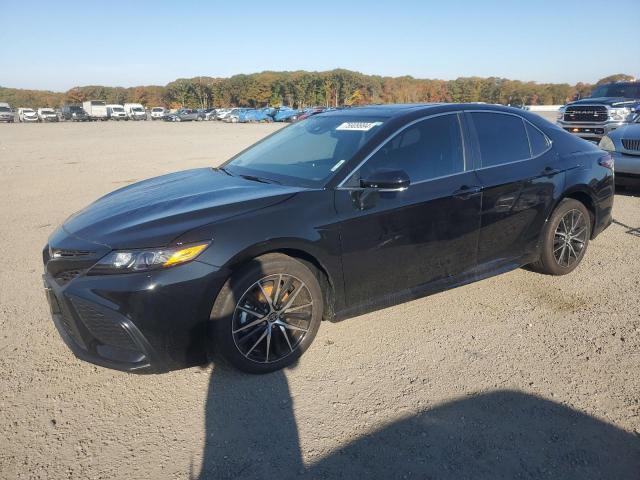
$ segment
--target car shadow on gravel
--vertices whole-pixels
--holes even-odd
[[[625,233],[636,236],[640,237],[640,227],[636,228],[630,226],[618,221],[614,219],[612,222],[614,224],[622,227],[626,229]]]
[[[381,479],[410,478],[457,479],[538,478],[561,479],[637,479],[640,471],[640,437],[563,405],[535,396],[515,391],[499,391],[475,395],[449,402],[396,422],[355,440],[314,464],[303,464],[297,426],[285,372],[259,376],[240,374],[223,365],[215,368],[210,383],[206,408],[206,438],[200,479],[285,479],[300,478]],[[308,417],[303,420],[317,426],[323,421],[319,418]],[[332,437],[330,429],[321,435],[324,439]],[[331,405],[323,409],[331,412]]]

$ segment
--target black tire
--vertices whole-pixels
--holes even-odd
[[[591,234],[592,220],[590,213],[584,204],[574,199],[566,198],[560,202],[545,225],[542,235],[540,257],[538,261],[530,265],[531,269],[540,273],[559,276],[572,272],[581,262],[586,252]],[[568,237],[561,232],[566,228],[572,229],[570,224],[575,221],[581,224],[572,231],[577,234],[574,238],[572,234]]]
[[[323,315],[323,298],[320,284],[314,273],[306,265],[295,259],[282,254],[272,253],[255,258],[232,275],[222,288],[215,301],[210,317],[211,353],[218,354],[235,367],[245,372],[259,374],[272,372],[293,364],[306,350],[314,340]],[[306,327],[304,333],[293,328],[296,321],[284,312],[281,319],[269,319],[274,313],[265,314],[263,322],[258,315],[254,316],[245,314],[246,309],[240,309],[240,302],[251,296],[256,284],[261,280],[265,281],[259,285],[262,292],[280,299],[279,306],[283,307],[290,294],[293,298],[293,304],[289,308],[299,311],[298,301],[307,306],[305,314],[306,318],[297,325]],[[270,311],[271,301],[277,304],[278,299],[261,302],[264,308],[263,313]],[[261,360],[254,357],[266,354],[266,358]],[[292,295],[299,286],[301,293]],[[266,296],[255,297],[256,303]],[[269,333],[269,342],[262,336]],[[246,324],[242,326],[240,314]],[[249,328],[251,322],[259,324]],[[245,328],[247,333],[238,333]],[[253,345],[247,354],[246,349]],[[272,359],[268,361],[271,350]],[[287,286],[289,278],[292,284]],[[289,326],[285,330],[284,323]],[[249,304],[243,303],[244,308]]]

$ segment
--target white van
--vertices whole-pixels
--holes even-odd
[[[110,104],[106,105],[108,117],[112,120],[128,120],[128,118],[123,105],[117,104]]]
[[[146,120],[147,116],[146,112],[144,108],[141,104],[137,103],[125,103],[124,108],[125,112],[129,119],[136,120]]]
[[[91,100],[83,102],[83,108],[91,120],[107,120],[108,118],[106,102],[98,100]]]

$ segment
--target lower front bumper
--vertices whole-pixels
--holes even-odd
[[[62,285],[48,273],[43,276],[45,289],[53,321],[64,342],[79,359],[108,368],[137,373],[159,373],[205,363],[207,356],[207,324],[213,302],[226,279],[226,274],[212,266],[195,261],[163,271],[117,275],[90,276],[82,275]]]
[[[626,124],[621,122],[615,123],[610,122],[604,123],[588,123],[566,122],[558,119],[557,125],[568,132],[588,140],[600,140],[605,135],[616,129],[625,125]]]

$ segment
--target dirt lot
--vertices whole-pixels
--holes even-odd
[[[278,127],[271,125],[128,123],[0,125],[0,252],[0,478],[276,478],[577,478],[640,478],[640,197],[632,193],[616,196],[615,223],[591,244],[583,264],[570,276],[554,278],[519,270],[475,284],[335,324],[323,324],[315,342],[295,368],[266,376],[246,376],[223,366],[189,369],[159,376],[138,376],[106,370],[76,360],[56,335],[41,288],[41,250],[49,234],[71,213],[104,193],[137,180],[185,168],[214,165]]]

